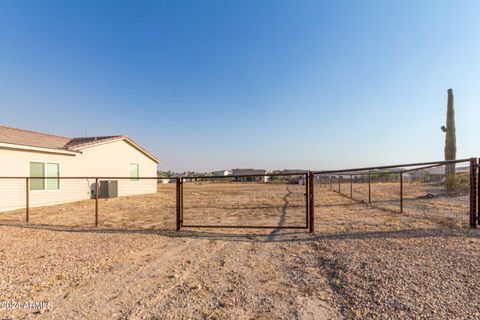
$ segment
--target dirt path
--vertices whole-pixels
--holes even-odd
[[[310,246],[304,243],[284,244],[279,245],[267,242],[178,239],[156,249],[150,249],[134,254],[129,261],[122,265],[111,269],[108,273],[81,287],[72,289],[64,295],[53,299],[54,304],[61,307],[52,311],[48,316],[54,318],[96,318],[149,319],[153,317],[164,318],[215,319],[276,319],[281,318],[314,319],[338,318],[336,311],[327,304],[329,298],[328,285],[319,275],[312,256]],[[296,255],[290,255],[294,246]]]
[[[120,231],[113,229],[75,229],[26,226],[0,226],[0,301],[49,301],[54,308],[48,310],[0,310],[1,318],[88,319],[397,319],[480,319],[480,282],[475,275],[480,274],[480,239],[477,231],[449,229],[429,221],[367,207],[335,194],[323,193],[316,206],[316,233],[311,235],[303,231],[256,231],[252,234],[241,230],[140,231]]]

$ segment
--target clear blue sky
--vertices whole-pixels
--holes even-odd
[[[258,1],[16,1],[1,0],[0,5],[0,96],[1,124],[69,136],[100,135],[127,134],[161,158],[163,170],[209,170],[240,167],[324,169],[442,159],[444,139],[440,127],[445,121],[447,89],[454,88],[456,108],[458,157],[480,156],[480,1]]]

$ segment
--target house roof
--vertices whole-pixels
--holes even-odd
[[[33,131],[0,126],[0,142],[19,145],[36,147],[56,149],[64,149],[64,146],[71,140],[70,138],[54,135]]]
[[[65,151],[78,152],[80,149],[95,145],[123,139],[125,141],[159,164],[159,159],[128,137],[124,135],[105,136],[89,137],[71,138],[22,129],[12,128],[4,126],[0,126],[0,143],[13,144],[28,147],[34,147],[52,149]]]
[[[418,177],[422,175],[423,173],[427,173],[427,172],[432,175],[444,175],[445,173],[445,166],[440,166],[436,167],[417,170],[412,173],[413,178],[414,177]],[[456,172],[467,172],[470,170],[469,167],[457,167],[456,170]]]
[[[254,175],[259,174],[261,175],[266,174],[267,171],[262,169],[233,169],[232,171],[232,175]]]
[[[125,136],[117,135],[115,136],[103,136],[72,138],[66,145],[65,143],[65,148],[72,149],[98,144],[98,143],[103,142],[114,140],[116,140],[123,137],[128,138]]]

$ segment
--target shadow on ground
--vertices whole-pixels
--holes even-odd
[[[296,230],[274,229],[268,233],[263,233],[263,230],[248,232],[237,232],[230,230],[201,230],[189,229],[178,231],[167,229],[132,229],[97,227],[76,227],[56,226],[36,224],[17,223],[0,223],[0,227],[11,227],[38,230],[46,230],[56,232],[81,233],[114,234],[148,234],[168,237],[212,240],[246,242],[267,242],[265,243],[306,241],[355,239],[362,240],[388,238],[413,238],[436,237],[440,238],[451,237],[459,237],[480,238],[480,234],[477,230],[467,229],[457,229],[445,227],[433,229],[410,229],[387,231],[358,232],[352,231],[340,231],[337,233],[322,233],[318,231],[312,234],[305,230]]]

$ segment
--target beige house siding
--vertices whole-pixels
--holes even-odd
[[[9,176],[28,177],[30,162],[47,162],[60,163],[60,177],[129,177],[129,163],[135,163],[139,165],[139,177],[156,177],[157,163],[125,140],[115,140],[78,149],[81,153],[61,154],[0,148],[0,157],[2,165],[0,169],[0,176]],[[94,186],[95,179],[60,179],[60,190],[33,190],[29,191],[31,207],[89,199],[91,195],[91,190]],[[25,207],[26,189],[25,180],[0,179],[0,211],[11,210]],[[148,180],[130,181],[130,179],[111,179],[118,180],[118,195],[122,196],[149,193],[155,193],[157,189],[157,183],[155,179]]]

